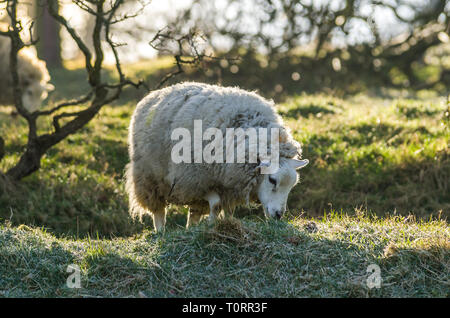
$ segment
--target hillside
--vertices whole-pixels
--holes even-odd
[[[321,94],[291,96],[278,104],[277,109],[296,139],[303,144],[303,157],[310,160],[310,164],[300,172],[300,182],[288,196],[289,216],[319,217],[331,210],[354,214],[355,209],[362,209],[381,216],[390,214],[405,215],[413,214],[419,218],[439,217],[448,218],[450,214],[449,182],[450,178],[450,150],[449,101],[445,98],[434,95],[432,91],[423,91],[417,96],[377,97],[366,94],[342,98]],[[44,227],[59,235],[126,236],[138,233],[151,225],[151,219],[145,219],[144,225],[133,222],[127,214],[128,204],[123,182],[123,170],[128,161],[127,140],[129,120],[136,104],[143,92],[127,91],[123,99],[102,109],[99,115],[85,127],[53,148],[43,157],[41,169],[14,187],[0,186],[0,218],[17,225],[24,224]],[[10,115],[11,109],[3,106],[0,110],[0,133],[6,142],[6,156],[0,163],[1,169],[6,170],[18,159],[19,150],[26,140],[27,128],[23,119]],[[186,224],[186,208],[172,206],[169,227]],[[52,78],[73,77],[73,82],[81,81],[78,71],[53,72]],[[69,85],[66,90],[59,90],[54,98],[73,97],[75,87]],[[53,128],[51,123],[40,120],[41,133]],[[261,211],[239,209],[238,215],[258,214],[262,215]]]
[[[127,127],[135,105],[144,92],[126,91],[122,100],[103,108],[98,116],[76,134],[70,136],[44,156],[41,169],[18,184],[0,183],[0,297],[70,296],[103,297],[423,297],[450,297],[450,235],[447,221],[450,214],[449,182],[450,178],[450,157],[449,100],[430,91],[421,91],[412,96],[404,92],[382,92],[340,97],[322,93],[290,96],[278,103],[277,109],[296,139],[303,144],[303,156],[311,161],[309,166],[301,171],[300,182],[289,195],[287,215],[279,222],[263,220],[260,210],[239,209],[233,221],[221,221],[213,227],[205,223],[186,231],[184,227],[187,212],[185,207],[170,207],[166,234],[154,234],[150,217],[141,224],[132,220],[128,214],[128,199],[124,191],[123,171],[127,161]],[[11,114],[11,107],[0,107],[0,134],[6,141],[6,156],[0,163],[4,171],[15,162],[26,137],[27,128],[23,119]],[[54,82],[66,80],[83,84],[82,73],[76,70],[51,71]],[[66,285],[69,264],[78,265],[81,271],[81,289],[69,289]],[[71,98],[83,90],[83,85],[70,85],[55,92],[54,99]],[[368,288],[367,279],[377,272],[366,271],[380,268],[381,288]],[[40,120],[41,133],[53,128],[50,123]]]
[[[252,219],[220,221],[213,228],[204,223],[189,230],[179,229],[156,235],[146,231],[135,237],[108,240],[57,238],[44,230],[26,226],[12,227],[4,225],[0,228],[0,296],[9,297],[79,297],[334,297],[449,297],[450,271],[450,231],[445,221],[417,222],[412,218],[394,217],[384,219],[370,218],[361,214],[353,218],[335,214],[314,223],[300,218],[282,222]],[[66,281],[70,274],[66,272],[69,264],[79,265],[81,277],[81,289],[67,289]],[[379,266],[381,278],[380,288],[368,288],[377,282],[368,278],[377,273],[366,272],[371,264]]]

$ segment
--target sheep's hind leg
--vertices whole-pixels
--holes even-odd
[[[225,208],[224,211],[224,218],[232,218],[234,213],[234,208],[233,210],[229,208]]]
[[[208,201],[210,210],[209,216],[209,220],[211,223],[214,222],[218,215],[220,211],[220,199],[219,195],[215,192],[210,192],[203,198]]]
[[[153,222],[154,226],[156,232],[160,232],[164,230],[165,229],[166,217],[166,211],[164,207],[161,209],[157,209],[159,210],[152,211]]]
[[[193,206],[189,207],[188,219],[187,220],[186,228],[188,228],[198,223],[199,222],[202,215],[207,213],[208,206],[207,208],[207,206],[203,207],[204,206],[198,207],[191,207]]]

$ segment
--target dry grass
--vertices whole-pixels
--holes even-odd
[[[450,280],[450,231],[446,221],[413,222],[401,217],[381,219],[364,216],[350,217],[334,213],[326,219],[315,221],[317,231],[308,231],[311,221],[299,218],[281,221],[245,220],[220,220],[212,226],[205,222],[188,230],[180,229],[157,235],[146,231],[134,238],[98,239],[85,239],[57,238],[44,230],[26,226],[14,227],[7,225],[0,227],[0,295],[7,297],[17,296],[24,297],[203,297],[448,297]],[[71,289],[66,286],[68,264],[77,264],[81,271],[81,289]],[[382,282],[380,288],[369,288],[367,267],[372,264],[379,265]]]

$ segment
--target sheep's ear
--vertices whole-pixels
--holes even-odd
[[[280,129],[279,132],[279,142],[282,143],[286,143],[288,139],[288,135],[285,129]]]
[[[261,173],[261,168],[264,167],[268,167],[270,166],[270,162],[260,162],[258,166],[255,168],[255,172],[259,174]]]
[[[49,92],[54,90],[55,88],[55,86],[49,83],[47,83],[45,87],[45,89]]]
[[[308,159],[298,160],[294,159],[290,159],[289,161],[289,165],[293,168],[297,170],[298,169],[305,167],[309,162],[309,160]]]

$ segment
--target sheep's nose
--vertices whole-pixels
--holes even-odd
[[[275,212],[275,216],[277,219],[281,219],[282,214],[281,211],[277,211]]]

